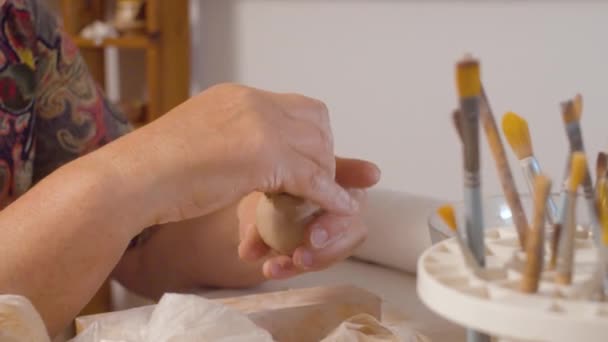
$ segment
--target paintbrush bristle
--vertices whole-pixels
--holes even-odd
[[[456,66],[456,84],[459,96],[461,98],[475,97],[481,95],[481,88],[480,69],[479,62],[470,55],[465,55],[465,57],[458,62]]]
[[[608,155],[604,152],[599,152],[597,157],[596,170],[596,178],[601,178],[606,176],[606,172],[608,168]]]
[[[457,226],[455,213],[454,208],[450,205],[445,205],[440,207],[437,211],[438,214],[446,224],[453,232],[457,231]]]
[[[570,175],[569,176],[569,190],[574,193],[578,187],[584,179],[586,175],[586,163],[587,163],[585,154],[582,152],[573,152],[572,154]]]
[[[567,124],[578,121],[578,117],[576,112],[574,102],[571,100],[567,100],[569,101],[566,101],[561,104],[562,108],[562,118],[565,124]]]
[[[520,160],[529,157],[533,155],[531,140],[527,121],[518,115],[512,112],[508,112],[503,116],[502,123],[502,129],[507,141],[516,155]]]
[[[583,98],[581,94],[579,93],[575,95],[573,102],[574,110],[576,115],[576,119],[580,121],[581,115],[582,117],[583,105]]]

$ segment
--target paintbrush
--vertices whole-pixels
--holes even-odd
[[[479,171],[480,167],[479,142],[479,110],[481,90],[480,67],[478,61],[468,55],[456,64],[456,82],[460,104],[460,123],[464,160],[464,186],[465,228],[468,245],[481,268],[485,267],[485,253],[482,206]],[[473,342],[490,342],[490,336],[473,330],[467,329],[467,340]]]
[[[460,123],[463,146],[465,180],[464,185],[466,229],[467,242],[480,266],[484,266],[485,262],[484,243],[483,220],[479,173],[480,167],[479,144],[479,107],[481,91],[480,70],[478,61],[468,55],[456,65],[456,78],[460,102]]]
[[[541,173],[541,168],[539,163],[533,152],[531,140],[528,125],[525,119],[512,112],[508,112],[503,116],[502,123],[502,129],[507,141],[511,147],[520,162],[521,167],[524,173],[524,176],[528,185],[529,192],[532,194],[534,190],[534,180],[537,175]],[[552,224],[556,222],[558,215],[558,209],[553,199],[549,197],[547,203],[547,219]]]
[[[569,142],[571,152],[585,152],[584,145],[582,138],[582,131],[578,120],[581,116],[581,112],[577,112],[577,109],[582,111],[582,98],[579,94],[578,106],[571,100],[561,103],[562,111],[562,117]],[[600,237],[600,230],[594,192],[591,178],[587,164],[585,164],[584,176],[582,185],[585,198],[589,212],[591,225],[595,240],[599,247]]]
[[[494,158],[498,175],[500,179],[506,201],[509,207],[522,249],[526,247],[526,235],[528,227],[528,223],[525,212],[522,206],[517,188],[514,181],[505,151],[486,93],[482,86],[481,90],[480,109],[480,117],[490,149]]]
[[[559,241],[555,279],[556,283],[566,285],[571,284],[573,267],[576,223],[576,197],[578,188],[584,180],[587,161],[584,153],[580,152],[573,152],[571,156],[571,164],[567,188],[565,204],[563,211],[562,231]]]
[[[465,263],[474,270],[477,271],[479,270],[479,265],[475,259],[470,249],[462,238],[458,230],[454,208],[450,205],[445,205],[440,207],[437,211],[437,213],[442,219],[448,228],[453,232],[454,232],[455,238],[463,256]]]
[[[534,192],[534,208],[533,225],[527,235],[526,254],[526,262],[523,270],[520,288],[524,293],[534,293],[538,291],[539,280],[543,265],[543,252],[545,237],[545,227],[546,207],[547,199],[549,195],[551,186],[551,180],[542,173],[535,177]]]
[[[560,199],[562,204],[560,208],[561,212],[560,212],[556,221],[554,224],[553,234],[551,239],[550,248],[551,253],[548,265],[548,269],[554,269],[556,265],[558,240],[559,242],[563,218],[563,212],[566,205],[565,200],[566,195],[567,179],[569,173],[568,171],[571,165],[570,162],[571,154],[568,155],[568,160],[566,164],[566,168],[565,177]],[[583,99],[581,94],[577,94],[574,98],[573,107],[575,114],[576,119],[579,120],[582,114],[583,103]]]

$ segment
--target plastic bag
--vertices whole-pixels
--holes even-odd
[[[341,324],[331,333],[320,342],[430,342],[430,340],[424,336],[419,334],[412,330],[402,326],[384,325],[377,320],[373,316],[366,314],[360,314],[352,317]]]
[[[72,342],[193,342],[206,341],[229,342],[272,342],[273,340],[269,333],[256,325],[245,315],[224,305],[217,303],[196,295],[174,294],[165,294],[151,312],[145,309],[136,309],[125,312],[117,313],[123,315],[120,324],[94,323],[73,339]]]

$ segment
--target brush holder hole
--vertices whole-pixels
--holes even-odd
[[[505,270],[501,268],[487,268],[482,271],[483,277],[485,280],[492,283],[507,279],[508,276],[506,270]]]
[[[429,265],[440,264],[458,264],[457,259],[458,259],[455,254],[450,253],[438,252],[432,259],[427,261]]]
[[[450,275],[448,276],[443,276],[437,277],[437,280],[441,283],[447,286],[460,289],[466,288],[470,286],[470,278],[464,275]]]
[[[499,247],[504,247],[509,248],[510,252],[511,251],[515,248],[519,249],[519,240],[515,237],[508,237],[510,238],[505,238],[498,240],[493,241],[492,244]]]
[[[434,275],[439,276],[458,274],[462,274],[464,270],[462,266],[458,264],[430,264],[432,265],[427,265],[427,268],[428,272]]]
[[[473,287],[466,287],[461,289],[461,291],[467,294],[474,296],[478,298],[487,299],[489,298],[489,292],[486,286],[475,286]]]

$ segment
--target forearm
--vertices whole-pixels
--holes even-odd
[[[235,288],[254,286],[264,281],[261,265],[263,261],[247,262],[240,259],[238,255],[239,233],[237,217],[237,205],[235,204],[206,216],[182,222],[164,225],[157,231],[142,245],[126,253],[115,271],[116,278],[127,287],[138,294],[151,298],[157,298],[167,291],[187,291],[197,287],[212,287]]]
[[[131,237],[136,233],[138,224],[134,219],[132,206],[135,201],[127,196],[128,186],[109,168],[105,168],[101,160],[91,156],[66,165],[43,180],[12,204],[0,212],[0,240],[3,246],[0,251],[0,293],[23,294],[33,303],[42,316],[51,335],[57,333],[71,321],[94,294],[119,260]]]

